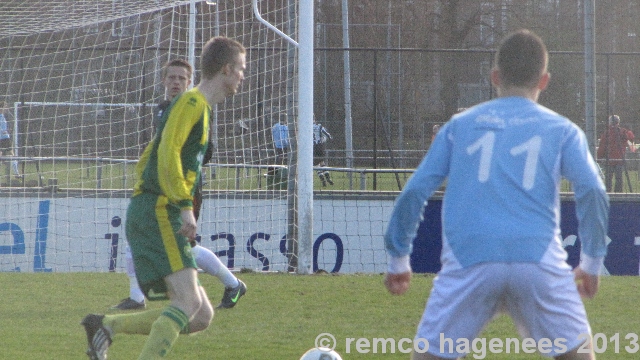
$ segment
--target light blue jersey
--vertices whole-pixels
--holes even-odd
[[[561,244],[559,187],[562,176],[572,183],[576,201],[576,211],[579,223],[578,235],[582,243],[582,252],[601,265],[606,252],[605,240],[608,223],[609,200],[595,163],[588,149],[586,138],[581,129],[564,117],[528,99],[521,97],[504,97],[485,102],[456,115],[440,129],[429,151],[397,199],[385,236],[385,244],[391,256],[397,258],[410,254],[426,201],[443,182],[447,180],[442,210],[443,234],[443,251],[441,255],[443,266],[465,267],[484,262],[516,262],[562,264],[567,258]]]
[[[2,139],[6,139],[10,138],[10,135],[8,129],[8,123],[6,117],[2,114],[0,112],[0,140]]]
[[[289,147],[290,145],[289,130],[287,125],[280,123],[276,123],[272,128],[272,136],[275,148],[284,149]]]

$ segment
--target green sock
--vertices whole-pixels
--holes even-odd
[[[151,326],[151,331],[138,360],[148,360],[164,358],[169,352],[173,344],[178,337],[182,329],[188,325],[189,320],[186,314],[178,308],[172,306],[168,306]]]
[[[153,323],[157,320],[164,310],[165,309],[154,309],[141,312],[124,314],[106,315],[102,323],[111,330],[113,334],[121,333],[128,334],[140,334],[147,335],[151,332]]]

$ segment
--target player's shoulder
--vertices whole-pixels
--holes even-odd
[[[567,117],[543,106],[542,105],[538,105],[544,121],[543,123],[548,124],[551,126],[555,126],[562,127],[566,133],[583,133],[583,131],[578,124]]]
[[[455,134],[461,135],[475,133],[471,130],[488,131],[497,131],[502,132],[506,130],[508,134],[516,133],[523,134],[523,129],[549,134],[554,133],[562,137],[579,135],[582,130],[574,123],[566,117],[534,101],[521,97],[506,97],[493,99],[468,108],[452,116],[450,120],[441,130],[455,137]]]
[[[208,105],[207,101],[203,94],[196,88],[192,88],[179,95],[179,97],[176,101],[176,106],[179,106],[189,108],[199,109],[204,107]]]
[[[565,141],[561,139],[586,137],[582,129],[579,125],[567,117],[538,103],[535,103],[535,112],[533,115],[537,120],[534,125],[540,132],[548,134],[556,134],[558,141]]]
[[[163,117],[162,116],[165,112],[170,106],[171,105],[171,101],[169,100],[164,100],[157,105],[156,110],[156,116],[159,118]]]
[[[157,109],[161,111],[163,111],[167,109],[170,105],[171,104],[171,100],[167,100],[169,99],[165,100],[164,100],[157,105]]]
[[[570,126],[576,125],[570,119],[541,104],[526,98],[520,97],[508,97],[504,98],[498,98],[479,104],[453,116],[470,119],[470,121],[478,123],[487,123],[510,125],[520,125],[533,122],[540,123],[544,122],[551,124]]]

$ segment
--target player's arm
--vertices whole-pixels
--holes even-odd
[[[578,235],[581,241],[581,263],[575,273],[580,292],[583,296],[592,297],[597,291],[599,276],[607,250],[606,245],[606,238],[608,229],[609,207],[609,199],[599,174],[597,166],[588,149],[586,136],[574,126],[565,139],[561,167],[562,174],[572,183],[576,202],[576,214],[578,221]]]
[[[145,168],[147,164],[155,142],[155,138],[154,137],[145,148],[137,164],[135,169],[137,177],[141,178]]]
[[[134,189],[134,195],[138,195],[137,194],[143,181],[143,173],[145,169],[151,154],[156,138],[154,137],[145,148],[137,164],[136,163],[135,171],[137,179],[137,183]]]
[[[385,246],[389,255],[388,268],[385,283],[388,290],[394,294],[401,294],[408,289],[411,273],[409,258],[412,251],[413,241],[416,235],[419,224],[423,218],[423,213],[428,199],[442,183],[448,174],[449,166],[449,155],[451,151],[451,142],[448,136],[449,127],[445,126],[436,137],[429,151],[407,183],[397,199],[384,236]]]
[[[5,114],[0,114],[0,133],[4,134],[8,134],[8,123],[4,115]]]
[[[204,104],[197,103],[195,106],[184,103],[189,100],[185,98],[184,100],[175,105],[168,117],[162,134],[161,141],[158,147],[158,170],[160,186],[164,194],[168,197],[170,202],[179,206],[183,210],[187,209],[191,211],[193,206],[192,199],[193,189],[197,181],[196,177],[197,171],[189,169],[185,171],[182,161],[182,150],[186,142],[193,127],[199,122],[204,111]]]
[[[598,159],[602,159],[605,158],[605,148],[609,147],[608,146],[606,143],[606,133],[604,133],[599,140],[597,149],[597,153],[596,154]]]
[[[182,149],[188,138],[189,134],[200,118],[202,111],[198,112],[194,107],[175,106],[166,121],[158,149],[158,170],[160,187],[169,200],[180,207],[182,224],[177,233],[191,239],[195,239],[197,231],[197,225],[193,209],[193,203],[192,190],[197,180],[195,171],[187,170],[185,175],[182,162]]]
[[[633,141],[635,138],[634,133],[630,130],[626,130],[626,136],[628,141]]]
[[[322,132],[330,139],[332,139],[332,137],[330,133],[328,132],[326,128],[322,127]]]
[[[202,164],[203,166],[207,164],[212,160],[213,154],[213,150],[214,146],[212,141],[210,140],[209,139],[207,146],[207,148],[205,152],[203,157]]]
[[[196,222],[198,221],[203,201],[203,180],[201,174],[201,178],[197,182],[193,198],[193,211]],[[205,165],[210,162],[213,156],[213,145],[212,140],[208,142],[207,150],[205,151],[202,164]]]
[[[574,269],[574,274],[577,286],[578,291],[581,297],[588,298],[593,298],[596,294],[599,288],[599,275],[595,275],[587,273],[579,266]]]
[[[396,274],[388,272],[385,276],[384,284],[389,292],[394,295],[401,295],[405,293],[409,289],[412,272],[405,272]]]
[[[182,225],[180,229],[179,229],[177,233],[182,235],[186,237],[191,240],[195,239],[197,234],[197,224],[194,213],[193,213],[192,209],[188,208],[182,208],[181,211],[181,215]]]

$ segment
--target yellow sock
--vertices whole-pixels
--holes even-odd
[[[113,334],[121,333],[130,334],[140,334],[147,335],[151,333],[152,325],[162,313],[165,309],[154,309],[141,312],[124,314],[106,315],[103,320],[103,324],[111,329]]]
[[[152,325],[151,331],[138,360],[148,360],[164,358],[169,352],[173,344],[178,337],[182,329],[187,326],[189,320],[186,314],[176,307],[168,306]]]

